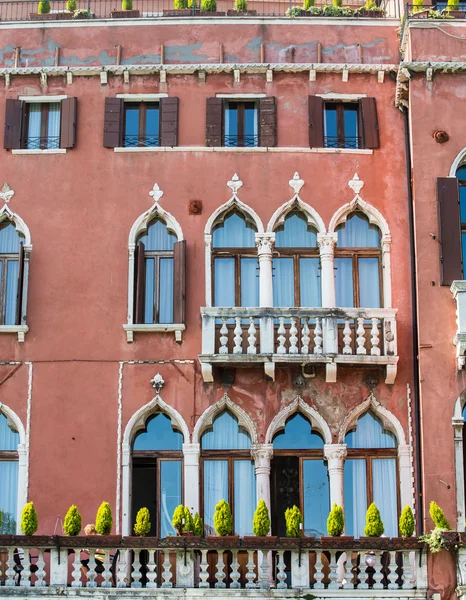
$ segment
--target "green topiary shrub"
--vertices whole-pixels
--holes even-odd
[[[195,10],[199,7],[198,6],[197,0],[188,0],[187,5],[187,7],[193,10]]]
[[[97,512],[95,526],[97,533],[103,535],[108,535],[111,533],[113,521],[111,508],[109,502],[103,502],[100,506]]]
[[[50,4],[49,0],[46,0],[38,2],[38,14],[48,14],[50,11]]]
[[[327,529],[329,536],[334,536],[336,537],[341,536],[344,530],[345,521],[342,507],[334,503],[327,520]]]
[[[37,531],[38,525],[38,520],[36,511],[33,502],[29,502],[24,506],[21,517],[21,530],[24,535],[33,535]]]
[[[175,508],[172,518],[172,524],[178,536],[182,536],[185,515],[184,506],[180,505]]]
[[[442,509],[438,505],[436,502],[432,501],[430,504],[429,512],[433,522],[436,528],[446,530],[451,530],[450,524],[446,518],[444,513]]]
[[[184,508],[184,518],[185,520],[183,530],[187,532],[194,532],[194,524],[193,517],[191,513],[189,508],[186,505]]]
[[[295,505],[291,508],[289,508],[285,511],[286,533],[286,537],[302,537],[302,531],[300,527],[302,523],[302,517],[300,509]]]
[[[76,0],[67,0],[66,5],[66,10],[69,12],[74,12],[76,9]]]
[[[448,0],[446,10],[448,11],[455,10],[459,10],[460,8],[459,4],[459,0]]]
[[[217,8],[217,4],[216,0],[201,0],[201,11],[210,12],[216,12]]]
[[[342,0],[332,0],[332,6],[340,8],[342,7]]]
[[[150,515],[148,508],[144,507],[138,510],[138,512],[136,516],[136,520],[133,528],[135,535],[140,536],[147,536],[151,528]]]
[[[381,518],[380,513],[374,501],[369,507],[366,514],[366,525],[364,531],[365,536],[372,537],[380,537],[384,532],[384,526]]]
[[[253,523],[253,532],[255,536],[267,536],[270,529],[270,521],[269,512],[265,502],[262,498],[258,504],[256,510],[254,514]]]
[[[225,500],[221,500],[215,507],[214,520],[214,527],[217,535],[222,536],[231,535],[233,530],[231,510],[229,504]]]
[[[416,13],[421,11],[425,9],[423,0],[413,0],[413,13]]]
[[[303,4],[303,8],[306,10],[308,10],[315,5],[315,0],[304,0]]]
[[[63,531],[65,535],[70,536],[76,536],[80,533],[82,525],[82,520],[81,515],[78,510],[77,506],[73,505],[68,509],[65,517],[63,527]]]
[[[199,514],[199,513],[196,512],[194,517],[193,520],[193,532],[195,536],[203,537],[204,533],[204,526],[203,521]]]
[[[237,10],[239,12],[247,12],[248,8],[247,0],[235,0],[234,7],[235,5],[235,10]]]
[[[174,0],[174,8],[175,10],[179,10],[186,9],[188,5],[187,2],[187,0]]]
[[[399,530],[402,537],[409,537],[413,536],[415,525],[413,513],[411,507],[408,505],[406,505],[403,510],[400,516],[399,523]]]
[[[124,10],[132,10],[132,0],[122,0],[121,9]]]

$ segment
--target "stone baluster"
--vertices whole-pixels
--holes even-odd
[[[337,589],[340,587],[338,579],[338,571],[337,573],[338,566],[336,558],[337,551],[331,549],[330,554],[330,558],[329,567],[330,571],[329,576],[330,583],[329,581],[328,589]]]
[[[390,569],[389,578],[388,589],[398,589],[398,582],[397,584],[398,577],[397,568],[396,555],[397,555],[396,551],[390,551],[390,560],[389,571]]]
[[[162,584],[162,588],[172,588],[173,586],[171,579],[172,576],[170,559],[168,549],[163,552],[164,557],[163,566],[162,578],[163,580]]]
[[[15,548],[11,547],[8,550],[8,557],[6,575],[5,587],[15,587],[15,574],[16,574],[14,569],[15,565],[14,556]]]
[[[258,551],[258,561],[259,559],[259,552],[262,556],[260,575],[260,588],[266,590],[270,590],[270,565],[268,559],[268,554],[269,554],[267,550]]]
[[[36,578],[35,587],[40,588],[46,587],[45,577],[46,575],[45,569],[44,550],[42,549],[38,549],[38,556],[36,565],[37,567],[36,574],[35,572]]]
[[[309,354],[310,335],[310,331],[307,317],[303,319],[302,332],[302,342],[301,353],[304,354]]]
[[[356,589],[368,589],[369,587],[368,578],[369,580],[369,575],[366,571],[367,567],[365,560],[366,560],[366,554],[363,550],[359,554],[360,563],[359,561],[359,571],[358,576],[359,582]]]
[[[239,579],[240,578],[238,556],[238,549],[234,549],[232,552],[231,575],[231,580],[230,589],[239,589],[241,586]]]
[[[277,349],[277,354],[285,354],[286,352],[285,341],[286,343],[286,330],[284,324],[284,317],[279,317],[278,338],[279,345]]]
[[[102,579],[101,588],[112,588],[112,575],[111,571],[110,550],[105,548],[104,555],[104,561],[103,565],[104,569],[102,575]]]
[[[227,354],[228,352],[228,336],[227,319],[223,317],[221,319],[222,323],[220,331],[220,335],[219,342],[220,340],[219,354]]]
[[[383,553],[377,549],[374,553],[375,559],[374,571],[373,578],[373,589],[383,589],[382,580],[384,576],[383,572],[382,557]]]
[[[277,581],[278,579],[277,589],[287,589],[286,576],[285,570],[286,566],[284,559],[284,551],[280,549],[277,553]]]
[[[291,323],[289,333],[290,339],[289,337],[290,341],[289,353],[292,354],[299,354],[298,341],[297,333],[298,335],[298,330],[296,326],[296,318],[291,318]]]
[[[380,356],[381,353],[379,345],[380,340],[379,337],[379,319],[374,317],[375,318],[371,318],[372,325],[371,332],[371,355]]]
[[[413,572],[410,553],[409,551],[404,551],[402,554],[403,558],[402,579],[402,589],[412,589],[415,587],[413,579]],[[417,575],[419,575],[419,571],[428,566],[426,564],[425,551],[421,557],[421,564],[418,568]],[[425,589],[421,587],[423,583],[421,578],[417,577],[417,581],[416,581],[418,589]],[[427,577],[425,577],[425,581],[427,582]]]
[[[140,555],[141,549],[136,549],[132,552],[134,552],[134,557],[132,565],[132,571],[131,576],[132,580],[131,584],[131,588],[141,588],[142,584],[140,580],[142,576],[142,574],[140,570],[141,566],[140,559]]]
[[[256,331],[255,322],[253,317],[249,317],[250,324],[248,330],[248,343],[247,354],[256,354],[257,350],[256,349],[257,338],[256,337]]]
[[[364,322],[364,318],[358,316],[357,321],[357,349],[356,351],[358,355],[363,355],[367,353],[365,346],[365,335]]]
[[[352,554],[350,550],[345,552],[346,558],[344,568],[344,578],[343,589],[354,589],[353,578],[353,573]]]
[[[314,578],[315,580],[314,589],[324,589],[324,585],[323,581],[324,577],[323,569],[322,556],[322,551],[316,549],[315,554],[316,554],[315,569],[315,573]]]
[[[199,584],[199,588],[209,588],[208,578],[209,578],[208,568],[207,553],[207,549],[201,549],[200,575],[199,576],[200,580]]]
[[[72,578],[71,587],[77,587],[82,588],[81,575],[81,568],[80,553],[80,549],[74,549],[74,559],[72,564],[73,566],[73,570],[71,574]],[[92,550],[89,559],[89,566],[91,567]],[[66,553],[65,555],[65,561],[66,559]]]
[[[223,557],[223,550],[219,549],[217,553],[217,561],[215,577],[216,579],[215,588],[219,588],[222,589],[226,587],[226,583],[223,581],[226,577],[225,569],[225,565]]]
[[[344,342],[343,350],[343,354],[352,354],[352,349],[351,345],[352,341],[352,333],[350,325],[350,320],[349,318],[345,318],[344,322],[343,337],[343,344]]]
[[[129,550],[120,550],[120,554],[118,563],[117,582],[117,588],[127,588],[127,565],[129,554]]]
[[[235,317],[234,340],[234,344],[233,353],[236,354],[240,354],[243,352],[242,347],[242,331],[241,318],[239,317]]]
[[[247,582],[245,587],[248,589],[256,589],[255,579],[256,575],[255,573],[254,550],[248,550],[248,562],[246,566],[247,568],[246,578]]]
[[[321,355],[323,352],[322,345],[323,341],[322,332],[322,321],[321,317],[316,317],[315,321],[316,321],[314,329],[314,355]]]
[[[157,588],[156,576],[157,578],[156,561],[156,556],[157,552],[152,550],[148,550],[147,574],[147,581],[146,588]]]
[[[89,557],[88,570],[86,574],[87,579],[86,586],[88,588],[96,588],[97,584],[96,580],[97,574],[95,570],[96,563],[95,562],[95,549],[90,549],[89,553]]]
[[[30,579],[31,575],[30,548],[25,548],[23,552],[24,555],[22,561],[23,571],[22,569],[21,574],[20,587],[31,587],[31,583]]]

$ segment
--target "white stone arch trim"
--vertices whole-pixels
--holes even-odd
[[[466,511],[464,489],[464,479],[465,475],[464,470],[465,468],[463,454],[463,439],[464,421],[462,412],[466,403],[466,389],[458,397],[455,403],[452,423],[454,434],[455,470],[456,505],[457,519],[457,531],[465,531],[465,519]],[[464,156],[466,156],[466,150]]]
[[[17,526],[16,533],[20,534],[21,513],[24,506],[27,502],[27,489],[28,467],[27,445],[26,432],[22,422],[18,415],[8,406],[0,402],[0,414],[4,415],[7,419],[8,425],[19,434],[19,443],[17,448],[18,456],[18,485],[17,496],[16,519]]]
[[[319,412],[305,402],[302,398],[298,396],[287,406],[282,409],[272,420],[268,428],[265,439],[265,443],[272,444],[273,437],[276,433],[285,428],[286,422],[292,415],[299,412],[308,418],[313,428],[321,434],[324,440],[324,444],[332,444],[332,436],[330,428],[326,421]]]
[[[205,430],[211,427],[216,416],[224,410],[228,410],[237,418],[239,426],[247,431],[251,440],[251,446],[258,443],[258,438],[256,428],[253,421],[246,411],[231,400],[226,393],[221,399],[206,409],[199,418],[195,425],[192,437],[193,444],[200,444],[201,437]]]
[[[464,165],[465,163],[466,165],[466,148],[465,146],[458,154],[454,160],[451,166],[449,174],[450,177],[456,177],[456,172],[459,167]]]
[[[131,510],[131,481],[132,471],[131,448],[134,435],[145,428],[146,422],[150,415],[160,411],[170,417],[172,424],[182,433],[185,444],[189,444],[190,437],[188,427],[185,421],[179,412],[161,399],[160,395],[156,395],[153,399],[135,412],[129,420],[126,426],[123,437],[122,447],[122,531],[123,535],[132,535]]]
[[[359,418],[368,411],[372,410],[381,421],[384,429],[394,434],[397,440],[398,446],[407,446],[406,437],[403,427],[397,417],[387,409],[380,404],[372,393],[366,400],[354,408],[346,417],[342,423],[339,432],[338,443],[344,444],[346,434],[356,425]]]
[[[13,222],[15,226],[17,232],[21,234],[24,238],[24,248],[25,252],[32,251],[32,244],[30,231],[28,227],[22,218],[16,213],[11,210],[6,203],[0,210],[0,223],[5,220],[9,220]]]
[[[280,206],[273,214],[267,226],[267,232],[274,233],[276,228],[283,224],[288,214],[294,210],[299,211],[306,215],[308,225],[312,226],[316,229],[318,233],[325,234],[326,230],[324,222],[320,215],[312,206],[301,200],[297,193],[295,196]]]

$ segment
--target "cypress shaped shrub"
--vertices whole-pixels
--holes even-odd
[[[430,508],[429,510],[431,518],[434,523],[436,528],[448,530],[452,530],[449,521],[447,520],[443,511],[435,501],[430,502]]]
[[[70,12],[74,12],[76,9],[76,0],[67,0],[66,5],[66,10]]]
[[[270,521],[269,512],[265,502],[262,498],[258,504],[256,510],[254,514],[253,523],[253,532],[255,536],[267,536],[270,529]]]
[[[300,526],[302,522],[302,517],[300,509],[295,505],[291,508],[289,508],[285,511],[286,533],[286,537],[302,537],[302,532]]]
[[[199,514],[199,513],[196,512],[194,517],[193,520],[193,532],[195,536],[203,537],[204,533],[204,526],[203,521]]]
[[[187,532],[194,532],[194,524],[193,517],[188,506],[184,506],[184,518],[185,520],[183,530]]]
[[[122,10],[132,10],[133,3],[132,5],[132,0],[122,0],[122,4],[121,6]]]
[[[63,527],[63,531],[65,535],[70,536],[76,536],[80,533],[82,525],[82,519],[81,515],[78,510],[77,506],[73,505],[68,509],[65,517]]]
[[[231,535],[233,530],[231,510],[229,504],[224,500],[220,500],[215,508],[214,519],[214,526],[216,533],[220,536],[224,536]]]
[[[28,502],[24,507],[22,511],[21,519],[21,523],[20,527],[23,534],[28,536],[32,535],[37,531],[38,525],[38,520],[36,511],[33,502]]]
[[[135,535],[140,536],[147,536],[151,528],[150,515],[149,511],[147,507],[142,507],[138,512],[136,516],[136,520],[134,526],[134,531]]]
[[[415,525],[413,513],[411,507],[408,505],[406,505],[403,510],[400,516],[399,523],[399,527],[400,533],[402,537],[409,537],[413,536]]]
[[[187,1],[185,0],[174,0],[174,9],[177,10],[186,9],[187,7]]]
[[[201,0],[201,11],[210,12],[216,12],[217,8],[217,5],[216,0]]]
[[[46,0],[38,2],[38,14],[46,14],[50,13],[50,4],[49,0]]]
[[[366,514],[366,525],[364,531],[365,536],[372,537],[380,537],[384,532],[384,526],[380,514],[379,510],[377,508],[375,503],[373,502],[369,507]]]
[[[178,536],[181,536],[183,531],[183,523],[185,516],[184,505],[180,505],[175,508],[172,518],[172,524]]]
[[[329,536],[337,537],[342,535],[344,528],[344,516],[342,507],[334,503],[327,520],[327,529]]]
[[[109,502],[103,502],[100,506],[97,512],[96,519],[95,527],[97,532],[102,535],[108,535],[111,533],[113,521],[111,508]]]

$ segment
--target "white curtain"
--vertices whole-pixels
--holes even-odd
[[[50,103],[48,113],[48,140],[47,147],[50,149],[54,149],[59,147],[60,125],[60,117],[61,103]]]
[[[154,323],[154,311],[155,289],[154,285],[155,271],[155,258],[145,258],[145,302],[144,306],[145,314],[144,323]]]
[[[177,506],[181,504],[182,500],[181,487],[182,489],[181,465],[181,461],[177,460],[163,460],[159,462],[160,468],[160,484],[161,488],[160,492],[161,508],[161,538],[173,534],[172,516]]]
[[[5,307],[5,325],[14,325],[16,321],[17,291],[18,291],[18,272],[19,264],[17,260],[7,260],[6,300]]]
[[[214,263],[214,305],[222,307],[234,307],[236,303],[235,300],[235,258],[215,258]]]
[[[367,247],[376,248],[380,248],[381,244],[380,233],[379,229],[375,225],[370,225],[368,220],[363,214],[354,212],[349,216],[345,224],[338,228],[338,246],[346,248],[363,248]]]
[[[246,307],[255,307],[259,305],[259,264],[257,258],[241,258],[241,306]]]
[[[41,117],[42,105],[39,103],[31,103],[29,107],[28,124],[28,137],[27,148],[40,148],[41,122]]]
[[[0,510],[2,514],[0,521],[0,533],[16,533],[16,513],[17,501],[18,479],[18,460],[5,460],[0,462]],[[7,419],[4,415],[0,414],[0,451],[7,451],[16,452],[19,442],[19,434],[10,429]]]
[[[379,259],[374,257],[370,258],[358,258],[359,284],[359,306],[365,308],[380,308],[380,291],[379,268]]]
[[[317,245],[317,238],[316,231],[312,228],[308,226],[307,219],[304,214],[297,212],[291,212],[286,218],[283,225],[277,228],[276,233],[276,237],[275,248],[283,247],[290,248],[315,248]]]
[[[169,251],[173,250],[174,243],[177,242],[177,237],[167,229],[166,225],[161,220],[157,219],[151,223],[148,228],[147,233],[140,237],[137,241],[143,241],[146,251]]]
[[[173,323],[174,290],[174,258],[160,258],[159,266],[160,270],[159,281],[160,288],[159,293],[159,323]]]
[[[213,248],[255,248],[255,228],[249,223],[247,223],[243,216],[236,212],[233,212],[225,218],[225,220],[214,229],[212,239]]]
[[[353,281],[352,258],[335,258],[334,265],[335,280],[336,300],[337,307],[344,307],[349,308],[354,306],[353,285]]]
[[[204,460],[204,521],[207,535],[215,535],[213,519],[216,504],[222,499],[228,501],[228,461],[222,460]]]
[[[293,258],[273,258],[273,300],[274,306],[281,307],[294,307],[294,273]]]
[[[398,536],[396,490],[396,462],[395,458],[372,459],[373,489],[373,498],[380,512],[385,531],[383,535],[394,537]]]
[[[344,467],[344,491],[346,531],[347,535],[358,537],[364,535],[365,519],[367,508],[367,498],[366,463],[364,459],[346,459]]]
[[[0,254],[9,253],[18,253],[20,248],[20,237],[13,223],[8,221],[3,221],[0,225]]]
[[[252,535],[252,526],[254,513],[256,506],[256,486],[254,466],[253,461],[243,460],[236,460],[234,463],[234,511],[235,533],[241,536],[248,535]]]
[[[320,260],[317,258],[300,258],[300,279],[301,307],[320,307],[322,303],[321,296]]]
[[[215,419],[211,430],[206,431],[202,437],[202,449],[206,450],[249,449],[251,444],[249,434],[238,427],[238,422],[228,411],[224,411]]]

